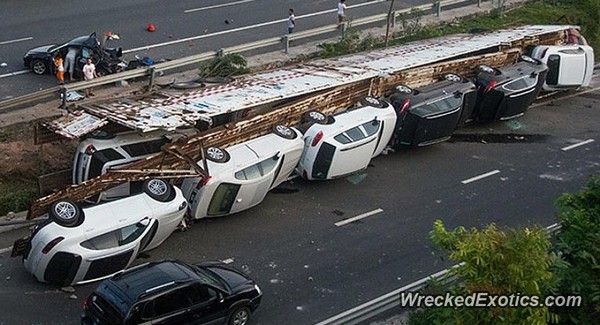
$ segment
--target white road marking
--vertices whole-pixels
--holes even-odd
[[[594,139],[589,139],[584,141],[565,147],[560,149],[563,151],[567,151],[577,147],[591,143],[595,141]]]
[[[0,254],[5,254],[3,253],[10,252],[12,250],[13,246],[11,246],[4,248],[0,249]]]
[[[145,51],[151,49],[186,42],[212,37],[235,32],[261,27],[277,24],[285,23],[289,19],[285,18],[284,19],[274,20],[276,21],[265,22],[247,26],[231,29],[221,31],[209,34],[199,35],[177,40],[161,43],[154,44],[122,51],[126,54],[132,53],[140,51]],[[335,12],[338,10],[336,9],[331,9],[318,12],[308,14],[304,15],[296,16],[297,21],[299,19]],[[370,5],[388,1],[389,0],[378,0],[347,7],[350,9],[354,8]]]
[[[0,44],[1,45],[9,44],[19,42],[30,40],[34,39],[32,38],[34,37],[27,37],[23,38],[17,39],[5,41],[1,41]]]
[[[28,73],[31,71],[29,70],[21,70],[19,71],[13,72],[1,75],[0,74],[0,79],[2,78],[14,76],[22,74]]]
[[[184,13],[187,13],[212,9],[216,8],[229,6],[236,5],[248,2],[252,2],[256,0],[241,0],[239,1],[210,6],[197,8],[185,10]]]
[[[228,258],[224,260],[221,261],[225,264],[230,264],[234,262],[234,259],[232,258]]]
[[[470,178],[466,180],[464,180],[460,183],[466,184],[482,179],[493,175],[501,172],[498,170],[493,170],[493,171]]]
[[[377,209],[363,214],[335,223],[335,225],[339,227],[340,226],[359,220],[382,212],[384,211],[380,208]]]

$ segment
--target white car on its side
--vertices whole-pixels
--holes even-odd
[[[578,30],[574,29],[568,29],[565,34],[565,38],[566,44],[560,45],[543,45],[535,46],[531,51],[531,57],[540,61],[548,66],[548,72],[544,83],[542,89],[546,91],[552,91],[570,89],[575,89],[589,86],[591,81],[594,68],[594,50],[580,34]]]
[[[388,144],[394,131],[397,117],[394,107],[386,102],[369,96],[360,101],[360,106],[349,109],[336,115],[327,117],[318,112],[312,111],[307,114],[307,119],[315,122],[304,132],[304,150],[296,170],[297,174],[308,180],[323,180],[341,177],[366,169],[371,159],[379,155]]]
[[[229,215],[255,206],[262,202],[268,192],[286,180],[293,171],[302,153],[303,143],[300,132],[296,129],[282,125],[276,125],[272,133],[223,149],[215,147],[206,148],[205,153],[209,177],[205,178],[197,177],[184,179],[182,186],[182,190],[189,203],[190,218],[197,219]],[[199,166],[203,167],[202,162],[198,162]]]
[[[59,285],[71,285],[88,283],[106,278],[128,267],[139,254],[159,246],[176,228],[182,220],[186,211],[187,203],[180,190],[160,179],[152,179],[144,182],[142,193],[118,200],[83,208],[70,201],[56,201],[50,208],[48,219],[35,227],[30,236],[16,241],[11,256],[22,255],[25,268],[40,282],[47,282]]]

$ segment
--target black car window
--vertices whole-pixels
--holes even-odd
[[[189,294],[190,294],[189,287],[185,287],[167,293],[157,297],[154,299],[153,303],[148,303],[144,309],[143,318],[150,319],[163,316],[174,312],[183,309],[190,307],[192,305],[192,301]]]
[[[414,114],[420,116],[426,116],[432,114],[444,112],[449,110],[454,109],[460,106],[462,102],[462,96],[456,96],[452,95],[447,97],[441,98],[435,101],[421,104],[412,107],[410,111]]]
[[[507,90],[514,91],[522,90],[530,88],[534,86],[537,82],[537,75],[529,75],[522,77],[509,82],[504,85],[503,88]]]
[[[213,299],[217,297],[217,294],[215,290],[205,285],[199,284],[194,284],[189,287],[189,296],[193,305],[196,305],[206,303]]]
[[[91,158],[88,179],[90,179],[101,175],[104,165],[108,162],[116,160],[124,159],[124,157],[115,150],[108,148],[110,149],[99,150],[93,153]]]
[[[379,129],[380,125],[380,121],[376,120],[373,120],[366,123],[363,123],[362,126],[367,136],[368,137],[373,135],[377,133]]]
[[[228,183],[224,183],[219,185],[211,199],[207,212],[208,215],[220,215],[229,213],[234,202],[240,187],[240,185]]]
[[[132,144],[128,145],[123,145],[122,148],[124,150],[132,157],[137,157],[141,156],[155,153],[160,151],[163,145],[170,141],[166,138],[162,138],[156,140],[137,143]]]
[[[335,140],[340,143],[343,144],[351,143],[353,141],[344,133],[343,133],[334,137]]]
[[[352,141],[357,141],[365,138],[365,136],[363,132],[361,131],[359,127],[355,127],[350,129],[345,132],[348,137],[352,139]]]
[[[270,158],[264,160],[254,165],[245,168],[235,173],[235,178],[241,180],[251,180],[256,179],[267,174],[273,170],[278,160],[278,156],[277,155]]]

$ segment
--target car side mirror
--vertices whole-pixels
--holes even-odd
[[[147,227],[150,223],[150,218],[147,217],[141,220],[137,223],[137,226],[141,228],[142,227]]]

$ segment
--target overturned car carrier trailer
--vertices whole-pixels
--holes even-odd
[[[42,125],[47,129],[70,139],[79,138],[110,123],[115,124],[144,133],[160,129],[167,131],[193,127],[203,123],[202,132],[163,146],[162,151],[146,158],[77,185],[72,185],[62,190],[34,201],[28,215],[29,219],[42,215],[53,202],[62,199],[80,201],[127,181],[142,180],[150,177],[177,178],[196,176],[207,177],[209,172],[195,163],[204,157],[204,148],[210,146],[227,147],[268,133],[275,124],[296,125],[303,114],[311,109],[331,114],[350,106],[364,96],[382,96],[388,94],[399,84],[406,84],[412,87],[426,86],[446,73],[457,73],[470,77],[477,65],[484,64],[500,67],[513,64],[527,48],[539,45],[554,45],[564,43],[567,32],[577,26],[542,25],[531,26],[481,33],[457,35],[424,40],[378,50],[329,59],[312,61],[263,72],[245,75],[229,83],[178,94],[155,92],[141,96],[116,99],[100,103],[78,105],[77,111]]]

